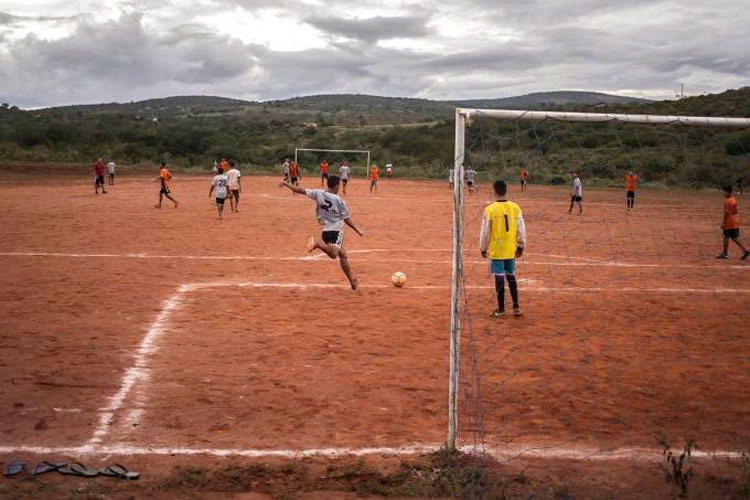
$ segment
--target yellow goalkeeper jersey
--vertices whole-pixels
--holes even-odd
[[[509,201],[496,201],[486,207],[484,211],[480,239],[480,247],[483,252],[487,252],[491,259],[499,260],[515,258],[516,248],[525,246],[526,238],[525,225],[520,207],[516,203]]]

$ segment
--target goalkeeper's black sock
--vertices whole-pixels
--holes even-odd
[[[495,284],[497,297],[498,307],[499,311],[504,311],[505,307],[504,306],[504,285],[505,279],[504,275],[495,275]]]
[[[517,281],[514,275],[508,275],[507,278],[514,309],[519,307],[518,296]]]

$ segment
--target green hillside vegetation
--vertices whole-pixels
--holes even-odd
[[[277,169],[284,158],[293,156],[294,148],[369,149],[375,162],[393,161],[399,176],[445,178],[453,160],[453,106],[552,109],[622,113],[750,117],[750,87],[718,94],[687,98],[679,101],[650,102],[586,92],[552,92],[501,99],[455,101],[449,102],[356,95],[321,95],[260,103],[212,96],[183,96],[120,104],[116,103],[29,110],[23,110],[7,105],[0,106],[0,163],[77,163],[88,165],[98,157],[113,157],[120,164],[154,164],[164,158],[179,168],[209,169],[214,158],[236,159],[247,171]],[[467,156],[484,179],[499,177],[516,179],[520,165],[527,165],[535,183],[568,183],[568,173],[574,168],[590,183],[619,186],[625,170],[635,168],[648,183],[704,187],[727,182],[744,172],[750,175],[750,130],[688,129],[677,126],[655,127],[550,123],[508,123],[479,119],[467,133]],[[300,157],[302,168],[312,172],[324,156],[334,163],[344,159],[344,155],[305,153]],[[356,174],[364,174],[366,168],[362,157],[348,156]]]

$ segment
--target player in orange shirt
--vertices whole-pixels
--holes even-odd
[[[172,176],[168,169],[165,161],[162,161],[160,166],[159,177],[156,179],[159,180],[161,186],[159,194],[159,201],[157,205],[154,205],[155,208],[161,208],[163,196],[174,202],[174,207],[177,208],[178,202],[171,195],[171,191],[169,185],[169,181],[171,180]]]
[[[377,185],[379,177],[379,169],[374,162],[370,169],[370,192],[373,192],[377,193]]]
[[[528,173],[525,167],[522,167],[520,173],[520,175],[521,191],[525,191],[528,177]]]
[[[741,260],[747,259],[750,253],[742,244],[739,240],[739,228],[740,222],[738,210],[738,204],[736,199],[733,195],[733,190],[732,186],[728,185],[722,188],[724,196],[726,199],[724,205],[724,216],[721,226],[724,235],[723,240],[723,252],[717,255],[716,258],[723,259],[728,259],[728,247],[730,238],[739,246],[742,251]]]
[[[635,174],[633,170],[629,170],[628,174],[625,178],[626,199],[628,208],[628,212],[634,209],[635,193],[637,180],[638,178]]]
[[[327,182],[327,180],[329,176],[329,165],[327,161],[328,160],[323,160],[320,164],[321,182],[321,186],[324,186]]]
[[[301,178],[299,165],[296,161],[292,160],[289,166],[289,171],[290,183],[297,186],[299,185],[299,181]]]

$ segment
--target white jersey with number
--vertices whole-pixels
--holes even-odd
[[[230,189],[235,190],[239,190],[239,178],[242,176],[239,170],[235,168],[231,168],[226,174],[228,178],[228,184]]]
[[[218,198],[226,198],[228,193],[228,186],[229,180],[226,174],[218,174],[213,178],[212,183],[215,189],[217,199]]]
[[[582,185],[580,179],[576,177],[573,182],[573,195],[576,196],[582,196]]]
[[[343,199],[337,195],[324,190],[316,189],[305,189],[305,195],[316,201],[316,214],[318,221],[321,226],[323,231],[339,231],[343,230],[344,224],[344,219],[349,218],[350,214],[347,206]]]
[[[284,177],[288,177],[290,172],[290,165],[288,161],[283,163],[283,173]]]
[[[109,174],[115,174],[115,169],[116,165],[115,162],[111,161],[107,164]]]
[[[464,175],[466,182],[470,183],[474,183],[476,179],[477,173],[478,172],[472,169],[469,169],[464,172]]]
[[[350,175],[350,167],[348,166],[341,166],[339,169],[339,174],[341,179],[344,180],[348,180]]]

